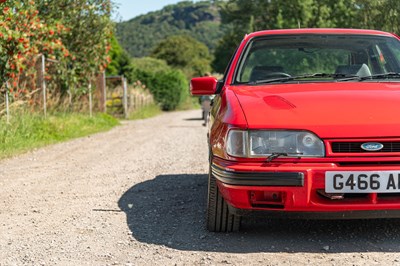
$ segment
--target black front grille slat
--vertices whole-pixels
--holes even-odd
[[[380,143],[384,146],[381,150],[377,151],[367,151],[361,148],[361,145],[367,142],[332,142],[331,144],[332,152],[335,153],[372,153],[370,152],[379,153],[383,153],[400,152],[400,141],[394,142],[388,142],[384,141],[386,142],[378,142]]]

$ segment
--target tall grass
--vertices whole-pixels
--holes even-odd
[[[156,104],[149,104],[133,112],[129,115],[129,118],[130,120],[141,119],[149,118],[160,114],[162,112],[160,106]]]
[[[41,115],[21,112],[12,116],[9,124],[6,123],[4,118],[0,119],[0,159],[21,153],[39,147],[63,141],[70,139],[84,136],[98,132],[107,130],[119,124],[118,120],[106,114],[96,114],[91,118],[87,115],[76,113],[63,113],[53,114],[45,118]]]

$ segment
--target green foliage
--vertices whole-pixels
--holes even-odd
[[[128,79],[135,81],[139,81],[146,86],[154,97],[155,102],[160,105],[162,109],[167,111],[174,110],[183,102],[185,101],[188,96],[188,84],[185,75],[180,71],[172,68],[163,60],[147,57],[142,58],[134,58],[132,61],[132,70],[129,74]]]
[[[144,83],[147,87],[151,86],[153,80],[158,73],[164,73],[172,70],[172,68],[163,60],[158,59],[149,57],[144,57],[142,58],[134,58],[132,61],[132,70],[130,74],[129,79],[137,81],[138,80]]]
[[[179,35],[186,34],[205,44],[212,52],[216,46],[219,38],[222,34],[222,29],[219,27],[220,23],[220,15],[215,1],[202,1],[194,3],[190,1],[186,1],[173,5],[168,5],[161,10],[137,17],[131,20],[117,24],[117,38],[121,44],[132,57],[141,57],[148,56],[152,50],[156,47],[158,43],[167,37],[174,35]]]
[[[181,71],[177,70],[172,70],[155,72],[140,70],[136,70],[135,74],[139,80],[145,84],[153,95],[156,102],[160,104],[162,110],[167,111],[175,110],[188,96],[188,83],[185,76]]]
[[[360,10],[357,14],[356,20],[362,27],[382,30],[386,31],[393,32],[399,35],[400,33],[400,6],[398,1],[394,0],[381,0],[377,1],[371,0],[357,0],[356,3]]]
[[[84,93],[89,82],[97,72],[104,70],[108,63],[109,42],[114,25],[110,20],[111,6],[110,0],[62,0],[58,1],[40,0],[15,0],[11,1],[0,1],[0,87],[8,80],[10,85],[9,92],[13,94],[11,98],[15,98],[22,94],[27,94],[36,89],[35,78],[36,72],[35,65],[38,55],[42,54],[53,63],[46,62],[46,78],[48,85],[49,92],[59,95],[68,91],[71,97]]]
[[[209,53],[208,48],[203,44],[197,41],[189,36],[178,35],[166,38],[164,41],[160,42],[154,50],[151,55],[156,58],[161,59],[166,61],[168,65],[181,70],[185,73],[188,78],[192,78],[194,76],[201,76],[210,71],[211,69],[210,65],[211,61],[211,57]]]
[[[126,77],[129,77],[133,67],[131,59],[127,53],[119,44],[116,38],[113,36],[111,40],[111,48],[109,54],[111,61],[109,65],[107,66],[106,73],[109,76],[117,76],[122,75]],[[132,83],[134,81],[128,80]]]
[[[295,28],[322,28],[326,27],[337,28],[364,28],[384,30],[391,32],[400,33],[400,6],[396,0],[384,0],[380,1],[372,0],[295,0],[287,1],[273,0],[269,1],[259,0],[229,0],[220,4],[221,12],[222,24],[229,29],[219,42],[214,55],[213,67],[215,71],[222,73],[235,49],[245,34],[254,31],[272,29]]]
[[[154,76],[150,86],[148,87],[154,96],[156,101],[161,104],[162,109],[166,111],[175,110],[188,96],[188,84],[186,78],[182,72],[175,70],[165,72],[160,72]]]
[[[107,130],[119,124],[118,120],[106,114],[96,114],[91,118],[87,115],[67,113],[50,115],[46,118],[40,115],[28,113],[19,113],[11,119],[10,125],[3,120],[0,120],[0,151],[1,149],[0,158],[4,158],[13,155],[21,153],[31,149],[70,139],[84,136],[98,132]]]
[[[232,30],[228,31],[219,41],[218,45],[214,53],[214,59],[212,62],[212,69],[216,72],[220,73],[224,73],[230,59],[235,51],[236,47],[240,42],[242,39],[244,35],[240,35],[232,29]]]
[[[9,81],[8,91],[12,92],[16,90],[19,82],[20,74],[26,69],[31,70],[33,67],[32,63],[39,53],[48,53],[44,50],[50,47],[54,55],[61,55],[67,51],[60,41],[60,34],[65,33],[63,26],[56,23],[48,23],[40,19],[38,9],[40,6],[33,1],[29,0],[18,0],[14,1],[0,1],[0,88],[7,81]],[[54,34],[56,30],[59,30],[58,34]],[[17,94],[22,92],[18,89]]]
[[[81,94],[80,88],[85,88],[90,80],[98,72],[106,69],[109,59],[107,54],[110,48],[110,42],[114,26],[110,19],[111,5],[109,0],[63,0],[57,1],[37,0],[38,5],[39,15],[43,21],[56,23],[60,23],[67,29],[66,33],[61,35],[61,40],[68,50],[67,58],[62,63],[57,65],[57,81],[61,86],[63,92],[67,91],[73,94]]]
[[[150,72],[154,72],[167,71],[171,69],[166,62],[166,61],[163,60],[150,57],[144,57],[142,58],[133,58],[132,61],[133,64],[135,69],[138,69],[144,71]]]

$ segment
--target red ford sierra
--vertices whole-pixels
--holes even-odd
[[[330,219],[387,218],[400,217],[400,41],[398,36],[381,31],[344,29],[297,29],[263,31],[247,34],[230,61],[222,81],[210,76],[191,79],[191,94],[196,95],[215,95],[209,117],[208,141],[210,166],[209,171],[207,226],[209,231],[226,232],[239,230],[241,217],[256,214],[266,214],[270,217],[280,217]]]

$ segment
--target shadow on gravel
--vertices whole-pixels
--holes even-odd
[[[205,119],[200,117],[199,117],[197,118],[187,118],[183,120],[185,121],[201,121]]]
[[[137,184],[124,193],[119,201],[119,207],[126,213],[128,225],[134,238],[141,242],[150,244],[163,245],[180,250],[203,251],[210,251],[234,253],[269,252],[310,252],[314,253],[323,252],[331,253],[344,252],[400,252],[400,220],[353,220],[337,221],[277,220],[246,218],[243,222],[242,231],[238,233],[224,234],[206,232],[204,222],[206,205],[207,183],[207,175],[199,174],[195,175],[161,175],[152,180]]]

